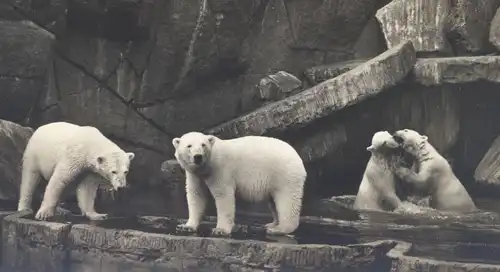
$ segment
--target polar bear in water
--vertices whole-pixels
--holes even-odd
[[[438,153],[436,149],[428,142],[428,137],[410,129],[404,129],[395,132],[392,137],[409,153],[414,156],[419,166],[419,171],[415,172],[403,166],[398,166],[395,170],[395,174],[403,180],[429,192],[431,196],[430,205],[434,209],[453,212],[471,212],[477,210],[473,201],[463,185],[455,175],[450,165],[446,159]]]
[[[395,177],[393,171],[398,162],[404,160],[402,152],[399,143],[394,140],[391,134],[387,131],[379,131],[373,135],[371,145],[366,149],[371,152],[371,156],[364,173],[355,201],[354,206],[356,209],[377,210],[393,210],[397,208],[401,205],[401,199],[396,195],[395,182]]]
[[[131,161],[135,155],[124,151],[102,134],[97,128],[89,126],[80,126],[65,122],[56,122],[41,126],[33,134],[28,143],[23,156],[22,175],[18,211],[31,210],[32,199],[35,189],[42,178],[48,181],[43,200],[35,218],[41,220],[46,220],[53,216],[57,205],[65,188],[74,183],[77,187],[77,201],[83,215],[93,220],[104,219],[106,215],[95,212],[94,205],[98,184],[92,175],[97,174],[109,181],[115,190],[126,186],[126,179]]]
[[[299,224],[303,193],[303,189],[307,174],[302,160],[294,148],[287,143],[276,138],[257,136],[249,136],[227,140],[223,140],[211,135],[207,135],[197,132],[191,132],[172,140],[175,148],[175,156],[179,163],[186,173],[186,190],[189,214],[189,218],[186,224],[179,225],[179,228],[192,231],[197,229],[205,209],[207,196],[202,183],[205,183],[215,200],[217,215],[217,224],[212,234],[219,235],[229,235],[234,227],[235,209],[235,196],[237,195],[248,201],[268,201],[273,217],[273,222],[266,225],[268,234],[285,235],[295,231]]]

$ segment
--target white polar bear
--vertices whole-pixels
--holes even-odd
[[[48,181],[43,200],[35,218],[41,220],[46,220],[53,216],[57,205],[65,188],[71,185],[76,185],[77,190],[76,194],[79,207],[83,215],[92,220],[104,219],[107,215],[97,213],[94,208],[94,203],[99,183],[96,175],[103,177],[111,183],[112,187],[116,190],[126,186],[126,178],[131,160],[135,157],[134,153],[127,153],[103,135],[97,128],[89,126],[80,126],[65,122],[56,122],[41,126],[33,134],[28,143],[23,156],[22,177],[18,210],[31,210],[32,199],[35,189],[42,178]]]
[[[396,131],[393,135],[394,139],[401,144],[404,149],[416,158],[420,170],[415,172],[405,167],[400,166],[395,169],[395,174],[403,180],[413,184],[419,188],[428,190],[431,196],[430,203],[430,207],[440,210],[454,212],[471,212],[477,210],[473,201],[463,185],[455,175],[449,163],[428,141],[428,137],[410,129]]]
[[[356,209],[375,210],[385,210],[388,208],[392,211],[401,205],[401,199],[396,195],[395,182],[395,177],[393,171],[398,161],[403,159],[399,145],[388,131],[379,131],[373,135],[371,145],[366,149],[371,152],[371,157],[366,167],[355,201],[354,206]]]
[[[197,132],[191,132],[172,140],[175,150],[175,156],[179,163],[186,173],[186,188],[189,216],[187,224],[178,225],[180,229],[195,231],[198,227],[204,212],[207,200],[207,193],[201,183],[205,183],[214,198],[217,212],[217,225],[213,231],[213,235],[229,235],[233,229],[235,214],[235,195],[249,201],[268,201],[273,217],[273,222],[266,225],[268,234],[284,235],[295,231],[299,224],[303,193],[303,189],[307,174],[302,160],[296,151],[287,143],[278,139],[260,136],[249,136],[227,140],[223,140],[211,135],[207,135]]]

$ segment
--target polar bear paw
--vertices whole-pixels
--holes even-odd
[[[95,212],[89,212],[91,213],[86,213],[85,216],[90,219],[90,220],[95,221],[103,220],[108,218],[108,214],[103,214]]]
[[[54,208],[43,206],[42,205],[35,216],[35,219],[40,220],[46,221],[51,218],[54,217],[55,212],[55,208]]]
[[[215,228],[213,229],[212,230],[212,236],[219,237],[226,237],[230,236],[231,233],[232,232],[221,228]]]
[[[197,230],[197,228],[187,224],[180,224],[176,226],[176,231],[186,233],[195,233]]]
[[[276,228],[276,227],[278,224],[278,222],[273,221],[273,222],[266,224],[265,223],[265,228],[268,229]]]

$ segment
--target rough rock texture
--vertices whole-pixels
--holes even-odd
[[[262,135],[273,131],[281,131],[292,126],[296,127],[305,125],[316,119],[327,116],[336,111],[356,103],[381,92],[394,85],[405,77],[412,68],[416,61],[415,52],[411,43],[406,42],[389,50],[360,66],[340,76],[322,83],[300,93],[278,102],[270,104],[238,118],[230,121],[210,130],[209,133],[220,135],[224,137],[237,137],[245,135]]]
[[[52,55],[52,47],[54,40],[53,35],[28,21],[0,21],[0,52],[4,52],[0,60],[2,64],[0,67],[0,118],[16,122],[23,121],[29,116],[36,101],[42,94],[46,87],[46,81],[45,77]]]
[[[21,169],[22,157],[26,146],[33,132],[32,128],[24,127],[8,121],[0,120],[0,199],[5,200],[12,200],[17,201],[19,192],[19,185],[21,181]]]
[[[403,95],[395,96],[388,100],[383,110],[382,127],[390,131],[408,128],[413,129],[428,136],[431,144],[441,153],[446,151],[456,143],[460,129],[459,101],[457,91],[458,87],[452,86],[438,86],[426,87],[428,86],[412,85],[402,85],[400,89],[406,89]]]
[[[61,272],[68,271],[64,261],[67,257],[66,246],[66,238],[70,229],[70,224],[37,221],[25,219],[33,215],[27,212],[20,212],[5,217],[3,221],[2,238],[2,268],[6,271],[48,271]]]
[[[290,95],[299,91],[302,86],[302,82],[298,78],[291,74],[284,71],[280,71],[275,74],[264,77],[259,83],[257,87],[258,91],[258,99],[266,101],[276,101],[284,98]]]
[[[379,23],[375,17],[372,17],[368,22],[363,30],[356,43],[354,47],[355,52],[354,57],[356,59],[369,59],[374,57],[382,53],[387,50],[387,46],[384,35],[382,31]]]
[[[500,8],[498,8],[491,22],[489,36],[489,40],[491,43],[493,45],[498,49],[496,50],[500,50]]]
[[[389,48],[405,40],[412,40],[417,52],[428,53],[445,56],[482,53],[492,51],[488,42],[488,34],[490,22],[500,3],[495,0],[478,1],[456,0],[449,1],[445,0],[434,1],[426,0],[395,0],[378,11],[376,16],[381,24]]]
[[[316,85],[320,83],[329,79],[335,78],[337,76],[355,68],[360,65],[367,61],[366,59],[356,59],[358,60],[353,60],[342,62],[340,62],[312,67],[305,71],[305,75],[311,85]]]
[[[65,11],[66,7],[66,1],[58,0],[37,1],[35,0],[9,0],[0,2],[0,18],[10,20],[16,21],[29,19],[35,22],[45,28],[54,33],[61,34],[65,31],[66,15]]]
[[[500,82],[500,56],[480,56],[478,57],[464,57],[438,58],[418,59],[413,70],[413,75],[417,83],[428,86],[446,84],[444,83],[455,84],[462,84],[474,82],[481,80],[496,83]]]
[[[347,135],[345,127],[343,124],[333,124],[320,130],[316,130],[305,137],[299,137],[291,142],[305,163],[309,163],[325,157],[339,150],[347,141]]]
[[[489,28],[496,11],[500,4],[499,0],[467,1],[469,0],[451,0],[452,6],[447,17],[451,20],[448,23],[449,29],[447,34],[456,55],[466,55],[471,53],[475,54],[491,52],[491,46],[488,41],[489,33]]]
[[[500,150],[500,137],[497,137],[486,154],[484,156],[477,167],[474,176],[475,180],[478,182],[494,184],[498,184],[500,181],[500,158],[499,154]]]
[[[463,271],[486,272],[493,272],[500,271],[500,265],[477,263],[455,262],[441,261],[419,257],[405,256],[411,250],[412,244],[401,242],[395,247],[387,253],[387,256],[392,259],[391,271],[399,272],[414,271]]]
[[[448,12],[452,7],[449,0],[395,0],[377,11],[376,16],[381,25],[388,47],[391,48],[406,40],[411,40],[417,52],[426,52],[431,53],[438,52],[447,55],[452,55],[452,49],[446,38],[446,30],[445,26],[448,16]]]

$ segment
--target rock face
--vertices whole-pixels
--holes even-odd
[[[273,103],[210,130],[208,132],[225,137],[237,137],[245,135],[263,135],[270,132],[281,131],[291,126],[298,127],[305,125],[316,119],[327,116],[335,111],[356,103],[381,92],[394,85],[408,74],[416,61],[415,52],[411,43],[406,42],[389,50],[352,70],[333,79],[324,82],[300,93],[278,102]],[[354,86],[353,82],[359,83]]]
[[[1,60],[0,73],[0,118],[17,122],[24,121],[31,112],[33,107],[46,88],[46,75],[52,54],[52,47],[54,38],[52,34],[38,27],[29,21],[4,21],[0,20],[0,34],[2,38],[0,41],[0,52],[4,52]]]
[[[302,82],[298,78],[293,75],[283,71],[280,71],[275,74],[267,76],[260,81],[257,87],[258,91],[258,96],[260,100],[269,101],[276,101],[284,98],[290,95],[299,91],[302,86]]]
[[[19,192],[19,185],[21,181],[21,171],[22,157],[27,143],[34,131],[30,128],[21,126],[8,121],[0,120],[0,200],[10,200],[17,201]]]
[[[376,12],[376,17],[381,25],[388,47],[391,48],[406,40],[412,41],[416,51],[419,52],[433,53],[437,52],[446,55],[452,55],[452,49],[446,38],[446,32],[445,25],[447,18],[448,12],[451,8],[451,4],[449,0],[394,0]]]
[[[500,183],[500,155],[499,157],[500,149],[500,137],[497,137],[483,158],[478,165],[474,174],[474,178],[477,182],[493,184],[497,184]]]
[[[416,51],[426,54],[445,56],[483,53],[492,51],[488,42],[489,26],[494,13],[500,4],[497,0],[478,1],[454,0],[450,1],[446,0],[433,1],[427,0],[395,0],[378,11],[376,16],[381,24],[389,48],[405,40],[411,40],[414,44]]]

